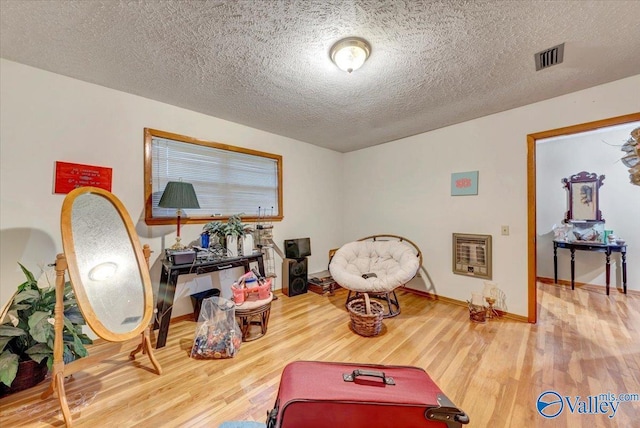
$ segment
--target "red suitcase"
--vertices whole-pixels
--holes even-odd
[[[274,409],[268,412],[267,428],[395,428],[430,427],[454,428],[468,423],[469,417],[447,398],[424,370],[417,367],[298,361],[289,364],[284,368]]]

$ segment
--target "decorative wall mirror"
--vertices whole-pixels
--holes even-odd
[[[103,354],[91,355],[65,365],[63,358],[63,297],[66,270],[67,270],[78,305],[89,327],[101,338],[111,342],[123,342],[140,335],[142,341],[130,355],[131,360],[141,350],[148,356],[157,374],[161,374],[161,368],[154,356],[149,336],[149,326],[153,311],[153,296],[148,266],[149,247],[142,248],[130,217],[123,205],[112,193],[95,187],[82,187],[74,190],[67,195],[63,203],[61,217],[61,229],[64,254],[59,254],[56,261],[56,293],[54,363],[52,380],[49,389],[43,394],[44,398],[57,391],[66,425],[71,427],[72,421],[65,395],[64,377],[84,369],[107,357]]]
[[[583,171],[561,180],[568,193],[568,210],[565,215],[565,222],[576,221],[604,221],[599,206],[599,188],[603,185],[604,175],[598,177],[596,173],[590,173]]]

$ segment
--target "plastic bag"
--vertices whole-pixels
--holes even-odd
[[[235,304],[229,300],[219,297],[212,297],[203,300],[201,307],[198,323],[195,333],[194,343],[191,352],[191,358],[200,359],[211,359],[232,358],[239,350],[242,340],[242,334],[235,317]]]

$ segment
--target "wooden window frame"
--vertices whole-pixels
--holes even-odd
[[[202,140],[187,136],[149,128],[144,128],[144,172],[145,224],[150,225],[168,225],[176,223],[176,217],[154,217],[152,203],[153,182],[152,157],[152,137],[162,138],[179,142],[250,155],[263,157],[275,160],[277,164],[277,179],[278,183],[277,194],[277,215],[271,215],[267,209],[263,215],[258,214],[256,205],[256,212],[250,213],[243,213],[242,220],[247,222],[270,221],[281,221],[283,216],[282,156],[275,154],[245,148],[214,142]],[[222,215],[218,216],[211,215],[207,216],[193,216],[180,218],[182,224],[192,224],[205,223],[213,221],[226,221],[230,215]]]

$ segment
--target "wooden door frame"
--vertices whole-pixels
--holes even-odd
[[[614,126],[636,121],[640,121],[640,112],[597,121],[530,134],[527,135],[527,192],[528,212],[527,216],[528,224],[528,322],[533,323],[537,323],[537,254],[536,249],[537,245],[536,238],[537,234],[536,225],[536,141],[542,139],[585,132],[607,127]]]

